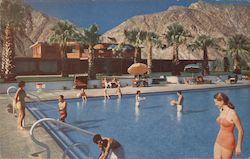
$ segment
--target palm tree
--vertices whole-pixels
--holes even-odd
[[[138,29],[134,29],[132,30],[124,30],[125,39],[129,42],[127,43],[129,43],[135,47],[134,59],[134,63],[140,62],[140,57],[138,55],[140,54],[141,50],[140,45],[142,45],[142,44],[145,39],[145,34],[146,36],[145,32],[142,31]]]
[[[119,57],[122,58],[122,52],[126,50],[124,47],[125,47],[125,46],[124,42],[119,42],[113,50],[112,48],[113,54],[114,54]]]
[[[165,34],[166,40],[167,38],[168,45],[173,47],[173,51],[172,66],[172,75],[180,75],[180,73],[178,69],[177,68],[179,64],[178,51],[179,46],[185,42],[187,38],[187,37],[191,37],[191,34],[187,31],[183,29],[185,28],[181,25],[177,23],[170,24],[172,25],[167,26],[167,33]]]
[[[89,54],[88,63],[88,79],[96,79],[96,75],[94,65],[94,48],[93,50],[94,45],[95,45],[100,42],[100,38],[101,34],[98,33],[99,27],[95,24],[88,27],[89,28],[84,29],[84,32],[80,40],[83,43],[87,45],[88,45]]]
[[[58,43],[60,47],[60,55],[62,60],[61,63],[61,76],[64,77],[68,77],[68,74],[66,70],[67,55],[66,54],[67,42],[74,41],[78,40],[79,38],[79,34],[77,30],[73,25],[68,22],[64,21],[60,21],[51,29],[53,32],[53,33],[49,39],[49,42],[52,43]]]
[[[15,63],[14,59],[15,55],[15,40],[18,33],[20,34],[20,33],[24,34],[25,32],[24,30],[26,26],[26,20],[30,20],[31,19],[27,19],[26,15],[29,11],[29,8],[25,7],[21,2],[22,1],[14,0],[11,1],[7,0],[2,0],[0,3],[0,17],[1,31],[2,29],[4,34],[3,47],[2,58],[1,73],[5,80],[6,81],[15,81],[16,74],[15,69]]]
[[[250,43],[249,39],[245,36],[241,34],[236,34],[229,38],[228,43],[228,47],[230,55],[233,55],[234,53],[234,71],[235,73],[240,74],[241,72],[241,64],[240,66],[241,55],[242,57],[246,57],[246,55],[250,53]]]
[[[124,47],[125,45],[124,41],[126,40],[119,41],[118,43],[118,40],[114,37],[108,37],[108,38],[111,42],[116,44],[114,48],[112,48],[112,50],[113,54],[119,56],[117,57],[122,57],[122,52],[126,50]]]
[[[147,60],[148,70],[147,74],[150,75],[152,71],[152,52],[153,46],[160,47],[162,45],[158,35],[156,33],[152,32],[146,32],[146,39],[145,39],[147,47],[148,47],[147,56]]]
[[[3,62],[7,60],[5,60],[4,47],[3,49],[4,44],[4,40],[2,39],[0,39],[1,40],[0,43],[1,50],[0,51],[1,55],[0,53],[1,61],[0,76],[0,78],[4,79],[5,69],[5,62]],[[3,28],[1,25],[0,30],[1,35],[4,35],[4,30],[1,28]]]
[[[194,41],[188,45],[188,48],[191,48],[192,50],[199,49],[203,51],[203,55],[202,72],[203,75],[209,75],[210,73],[208,63],[208,50],[209,46],[211,48],[219,49],[219,46],[217,44],[216,39],[213,38],[207,35],[202,34],[197,37],[195,41]]]

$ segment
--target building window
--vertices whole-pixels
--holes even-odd
[[[66,53],[77,53],[77,49],[73,46],[67,46],[66,51]]]

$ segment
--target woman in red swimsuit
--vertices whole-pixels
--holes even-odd
[[[220,129],[215,142],[214,149],[214,159],[231,159],[233,155],[234,151],[237,156],[239,156],[241,152],[241,146],[243,138],[243,129],[241,124],[240,119],[234,109],[234,105],[230,102],[228,97],[223,93],[218,93],[214,95],[214,100],[215,104],[220,110],[220,114],[216,120],[219,125],[220,125]],[[234,133],[234,129],[235,125],[238,130],[238,135],[237,144],[235,144]]]

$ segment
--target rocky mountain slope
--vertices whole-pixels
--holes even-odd
[[[107,37],[115,37],[119,41],[123,41],[124,37],[123,32],[124,29],[128,29],[139,28],[146,31],[152,31],[160,35],[166,34],[167,26],[174,22],[178,22],[183,25],[185,29],[189,30],[194,37],[204,33],[217,38],[224,38],[225,40],[220,42],[220,45],[224,48],[226,48],[226,39],[235,33],[242,33],[250,38],[250,7],[245,6],[227,5],[218,5],[201,2],[197,2],[187,7],[173,6],[164,11],[158,13],[145,15],[136,16],[129,19],[102,35],[104,42],[110,42]],[[16,52],[17,56],[31,56],[31,51],[30,46],[38,41],[47,41],[52,32],[50,30],[60,19],[48,16],[40,12],[34,10],[31,12],[32,18],[32,24],[26,36],[18,36],[17,41],[17,50]],[[180,59],[201,59],[202,55],[200,51],[192,51],[187,49],[185,45],[181,45],[179,53]],[[172,59],[172,47],[164,49],[153,49],[153,59]],[[209,58],[212,59],[223,57],[225,53],[210,49],[209,52]],[[2,34],[0,34],[0,48],[2,43]],[[145,55],[146,48],[143,48],[143,55],[145,59]],[[249,56],[246,60],[250,61]],[[2,50],[0,49],[0,55]]]
[[[192,36],[195,37],[200,34],[206,34],[216,38],[224,38],[224,40],[220,42],[220,47],[226,48],[226,42],[228,38],[235,33],[240,33],[245,35],[250,38],[250,7],[245,6],[227,5],[218,5],[205,3],[200,1],[201,2],[194,3],[188,7],[173,6],[165,11],[159,13],[137,16],[131,18],[122,23],[118,26],[107,32],[103,35],[104,41],[108,41],[108,37],[115,37],[119,41],[123,41],[124,37],[123,32],[124,29],[129,29],[138,28],[142,30],[155,32],[159,35],[163,35],[167,31],[167,26],[175,22],[182,24],[184,28],[191,32]],[[198,59],[202,58],[202,54],[198,51],[193,52],[187,49],[185,45],[180,47],[180,59]],[[158,59],[172,59],[172,48],[168,48],[166,49],[154,49],[153,58]],[[223,52],[219,52],[211,49],[209,51],[209,58],[212,59],[222,57],[227,53]],[[146,57],[145,55],[146,47],[143,51],[144,57]],[[250,59],[248,56],[248,62]],[[164,41],[164,37],[162,40]]]
[[[16,56],[32,56],[30,46],[36,42],[39,41],[47,41],[49,36],[53,33],[51,31],[50,29],[60,20],[56,18],[48,16],[40,12],[33,10],[31,12],[31,23],[25,23],[27,24],[26,35],[20,36],[22,35],[18,35],[16,41]],[[0,48],[3,48],[2,47],[3,36],[4,35],[0,34]],[[0,56],[1,54],[2,49],[0,49]]]

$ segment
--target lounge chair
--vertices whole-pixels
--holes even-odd
[[[236,84],[238,80],[238,76],[237,75],[231,76],[229,75],[227,80],[225,80],[225,83],[230,84]]]
[[[236,84],[237,83],[237,79],[235,78],[230,78],[227,80],[225,80],[225,83],[230,84]]]
[[[196,79],[191,77],[186,77],[183,82],[186,84],[196,84]]]

